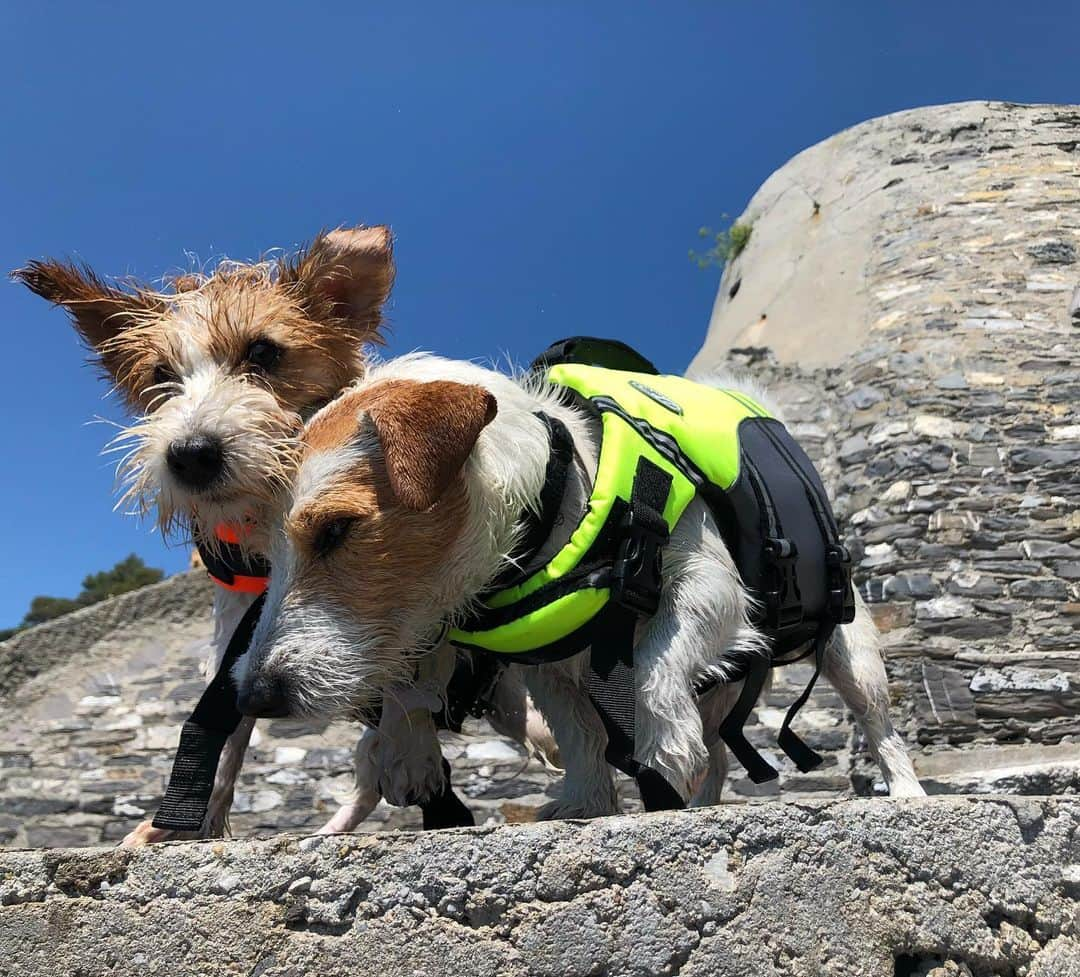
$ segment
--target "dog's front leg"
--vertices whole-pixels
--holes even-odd
[[[565,773],[561,797],[542,808],[539,816],[544,819],[599,817],[617,813],[617,800],[611,772],[604,755],[607,739],[600,719],[580,683],[579,678],[583,655],[566,661],[529,668],[526,673],[526,682],[533,699],[553,731]]]
[[[661,774],[685,802],[692,795],[694,785],[706,767],[708,756],[703,737],[702,722],[693,686],[694,677],[702,671],[702,649],[709,646],[693,618],[676,616],[669,600],[662,600],[661,608],[649,624],[635,652],[636,708],[636,738],[635,759]]]
[[[388,802],[398,806],[408,806],[424,802],[442,793],[446,786],[446,774],[433,714],[441,707],[456,660],[456,650],[446,643],[423,657],[413,684],[393,686],[385,691],[377,746],[378,788]]]
[[[379,786],[379,758],[378,753],[379,733],[377,728],[365,728],[356,745],[354,755],[355,784],[349,798],[317,833],[324,834],[351,832],[368,817],[378,804],[382,796]]]
[[[417,804],[441,793],[445,786],[445,777],[440,746],[431,710],[425,707],[409,708],[407,703],[387,698],[380,721],[377,751],[378,785],[380,791],[389,803],[398,806],[408,806]]]
[[[137,847],[169,840],[220,837],[225,833],[236,784],[255,722],[253,718],[243,717],[234,733],[227,739],[220,758],[206,817],[201,830],[197,832],[181,832],[154,827],[151,820],[143,821],[122,840],[121,847]],[[211,681],[217,673],[230,640],[240,621],[254,600],[254,596],[215,588],[213,611],[214,633],[210,655],[205,663],[207,681]]]

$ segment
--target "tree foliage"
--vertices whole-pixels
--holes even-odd
[[[33,598],[29,609],[18,628],[0,630],[0,641],[6,640],[20,629],[49,621],[76,610],[159,581],[164,577],[162,569],[150,567],[136,554],[131,554],[110,569],[88,575],[83,579],[81,592],[74,598],[41,595]]]

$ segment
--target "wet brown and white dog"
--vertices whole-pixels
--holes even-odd
[[[431,650],[446,626],[464,613],[504,567],[517,539],[522,511],[537,508],[549,454],[549,435],[538,411],[562,421],[573,439],[578,460],[555,535],[534,559],[539,566],[564,544],[577,522],[595,472],[599,431],[587,415],[542,384],[514,379],[472,364],[417,354],[374,366],[360,383],[310,420],[303,437],[302,457],[270,556],[276,569],[250,649],[235,667],[242,711],[335,716],[363,707],[389,686],[405,683],[420,663],[446,657],[446,647]],[[765,642],[750,622],[750,601],[712,517],[699,499],[682,515],[666,552],[660,611],[640,629],[635,654],[639,761],[661,772],[684,798],[713,803],[719,798],[726,760],[715,733],[738,688],[727,688],[700,708],[693,691],[697,678],[723,672],[729,649],[762,650]],[[555,733],[567,774],[562,798],[545,813],[549,816],[597,816],[615,811],[615,792],[606,759],[604,729],[579,683],[582,654],[560,663],[522,668],[528,688]],[[922,794],[904,746],[889,722],[887,683],[873,625],[860,602],[855,623],[838,629],[827,650],[824,673],[857,717],[893,795]],[[415,780],[429,778],[437,763],[434,730],[417,727],[397,748]]]
[[[33,261],[13,275],[36,293],[66,309],[95,360],[138,420],[115,440],[126,452],[119,469],[125,499],[137,513],[155,511],[161,530],[187,529],[197,538],[220,524],[245,526],[244,542],[256,553],[266,553],[268,515],[295,462],[295,439],[304,417],[329,401],[364,371],[364,344],[379,342],[383,308],[394,279],[391,235],[387,227],[359,227],[322,234],[294,258],[256,263],[222,262],[211,274],[182,276],[166,291],[116,288],[85,268],[58,261]],[[376,731],[367,731],[357,748],[357,794],[326,827],[335,830],[350,829],[374,807],[380,796]],[[223,754],[203,836],[222,834],[253,720],[245,720],[229,741]],[[209,674],[214,675],[229,639],[255,595],[215,588],[215,632]],[[508,731],[523,739],[527,720],[523,690],[502,682],[499,694]],[[125,841],[132,844],[163,840],[171,835],[144,822]],[[390,696],[384,726],[407,720]]]

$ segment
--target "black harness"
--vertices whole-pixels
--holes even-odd
[[[700,491],[760,611],[757,624],[769,639],[770,655],[746,657],[722,681],[744,683],[738,700],[718,732],[755,784],[776,778],[777,772],[748,741],[743,729],[771,669],[813,655],[816,668],[805,690],[787,712],[777,742],[801,772],[815,769],[823,760],[790,727],[812,692],[822,667],[825,650],[836,626],[853,620],[855,611],[850,562],[820,478],[809,459],[780,423],[763,417],[740,426],[740,480],[727,492],[706,484]],[[685,802],[660,773],[635,760],[634,636],[637,625],[657,612],[662,584],[662,552],[670,537],[662,515],[672,478],[644,458],[639,460],[629,500],[611,518],[567,586],[582,587],[581,574],[590,575],[591,585],[611,587],[611,601],[590,623],[555,646],[545,647],[539,660],[549,661],[591,648],[583,685],[603,723],[608,739],[606,757],[611,764],[636,780],[646,810],[682,808]],[[557,362],[584,362],[596,366],[656,374],[656,368],[623,344],[582,337],[559,341],[535,361],[532,370],[545,371]],[[565,489],[568,467],[558,460],[573,449],[563,425],[546,417],[552,446],[538,520],[552,525]],[[491,590],[511,587],[528,577],[522,570],[548,538],[528,532],[508,571],[497,580]],[[497,626],[488,609],[469,622],[468,628]],[[699,684],[696,691],[703,695],[722,680],[713,678]],[[515,660],[529,662],[530,655],[515,655]],[[590,403],[578,402],[579,407],[595,411]]]

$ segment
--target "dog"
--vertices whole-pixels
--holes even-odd
[[[106,282],[88,268],[53,260],[31,262],[12,276],[39,295],[66,309],[93,359],[138,419],[115,440],[125,455],[119,466],[124,501],[139,514],[154,511],[162,532],[186,530],[212,554],[219,543],[213,527],[239,527],[238,540],[249,553],[266,554],[270,509],[296,462],[296,436],[303,421],[364,372],[366,346],[382,341],[383,312],[395,275],[391,233],[385,226],[358,227],[321,234],[294,257],[251,263],[223,261],[210,273],[179,275],[166,292],[139,286],[124,290]],[[357,790],[323,830],[351,830],[374,808],[383,794],[378,756],[379,729],[363,733],[356,751]],[[521,685],[507,679],[495,688],[489,713],[497,728],[537,751],[553,751],[549,735],[529,708]],[[226,744],[201,837],[222,835],[253,720],[245,720]],[[213,648],[208,670],[213,677],[235,627],[254,599],[254,594],[215,587]],[[144,821],[123,840],[126,845],[146,844],[178,836]],[[388,696],[382,728],[408,721],[407,711],[395,710],[405,694]],[[409,799],[392,791],[391,802]]]
[[[468,615],[506,566],[523,531],[522,514],[538,510],[553,438],[542,416],[560,421],[572,440],[575,459],[552,534],[535,559],[541,565],[571,537],[596,474],[600,429],[593,417],[541,380],[510,377],[474,364],[417,353],[373,366],[361,381],[310,420],[302,437],[302,454],[269,547],[275,572],[249,649],[233,668],[242,713],[331,717],[365,708],[387,688],[405,686],[416,673],[445,671],[449,650],[442,636]],[[696,496],[676,524],[666,549],[658,613],[639,626],[634,654],[637,713],[637,761],[661,773],[682,799],[711,804],[718,800],[727,758],[715,732],[740,690],[738,682],[722,686],[698,703],[694,684],[703,677],[729,675],[733,654],[766,654],[766,639],[754,623],[751,600],[709,509]],[[616,812],[615,790],[605,755],[606,731],[583,686],[584,652],[561,661],[522,668],[528,689],[555,735],[566,773],[562,797],[543,812],[545,817],[594,817]],[[823,672],[859,722],[893,796],[922,794],[904,744],[889,721],[887,680],[870,615],[856,596],[855,621],[834,631],[824,655]],[[415,721],[409,739],[390,746],[416,783],[429,779],[438,762],[433,729]]]

